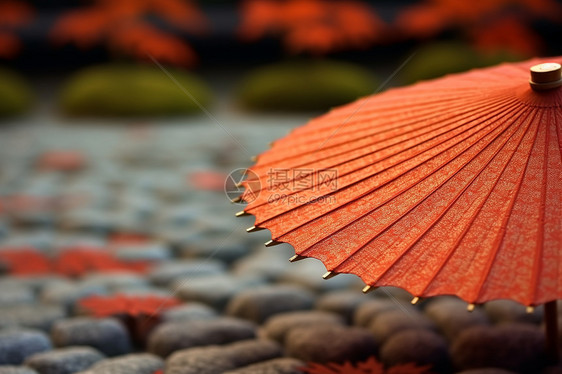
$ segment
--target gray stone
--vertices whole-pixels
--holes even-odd
[[[288,267],[286,271],[278,278],[277,282],[284,284],[291,284],[303,287],[314,292],[322,292],[345,289],[355,286],[360,289],[364,286],[357,276],[350,274],[340,274],[328,280],[323,279],[322,276],[326,271],[324,266],[319,260],[308,260],[295,263]]]
[[[0,365],[19,365],[28,357],[36,353],[43,352],[52,348],[51,343],[47,335],[40,331],[17,329],[0,331]]]
[[[504,324],[496,326],[475,326],[467,328],[459,334],[453,343],[450,350],[452,359],[456,367],[463,370],[486,367],[494,367],[521,372],[537,372],[540,367],[544,365],[543,359],[545,342],[544,334],[539,327],[529,324]]]
[[[184,246],[180,250],[180,256],[183,258],[202,258],[213,257],[213,258],[227,263],[231,263],[241,258],[242,258],[250,252],[250,248],[247,243],[235,240],[231,240],[228,236],[223,234],[217,237],[209,237],[194,241]]]
[[[329,362],[342,363],[346,361],[355,362],[364,360],[376,353],[378,348],[375,340],[369,332],[363,329],[334,326],[320,325],[291,330],[285,340],[285,346],[287,354],[292,357],[308,362],[329,363]]]
[[[198,320],[212,319],[217,318],[217,313],[210,307],[206,305],[195,302],[189,302],[191,303],[181,305],[168,309],[163,312],[161,317],[163,322],[184,322]]]
[[[468,327],[478,325],[489,325],[489,319],[480,307],[471,312],[467,312],[467,303],[459,299],[451,297],[442,297],[429,300],[424,310],[426,315],[435,322],[440,331],[444,334],[446,338],[452,341],[462,330]]]
[[[379,344],[383,343],[394,334],[400,331],[414,329],[435,330],[435,326],[433,322],[419,312],[415,311],[403,311],[399,309],[392,311],[388,311],[381,313],[374,318],[368,327]]]
[[[57,305],[37,304],[21,304],[23,305],[7,306],[0,307],[0,328],[4,327],[17,326],[48,331],[55,322],[66,317],[66,312],[62,307]]]
[[[253,277],[234,277],[226,275],[213,275],[211,276],[204,276],[188,279],[180,279],[175,282],[173,288],[177,293],[180,298],[186,301],[192,301],[201,302],[213,306],[215,309],[222,310],[234,295],[246,289],[264,284],[261,279]]]
[[[129,245],[123,245],[116,247],[115,255],[119,259],[126,261],[160,261],[169,260],[171,257],[171,251],[166,245],[159,243],[147,243],[149,244]]]
[[[78,374],[152,374],[156,371],[162,369],[164,365],[164,361],[160,358],[151,354],[145,353],[140,353],[138,354],[130,354],[110,359],[106,359],[98,362],[92,366],[86,371],[81,372]]]
[[[300,360],[292,358],[277,358],[250,365],[237,369],[225,372],[224,374],[301,374],[304,372],[299,369],[307,365],[304,362]]]
[[[103,295],[107,293],[106,287],[98,285],[85,285],[69,281],[65,283],[57,283],[43,288],[40,297],[43,302],[51,304],[58,304],[70,309],[79,299],[93,295]]]
[[[170,356],[166,363],[165,374],[221,374],[228,371],[255,363],[276,358],[282,355],[281,347],[277,344],[268,340],[248,340],[230,344],[225,346],[213,346],[187,349],[176,352]]]
[[[361,292],[345,291],[331,291],[318,298],[315,307],[317,309],[323,311],[335,313],[343,317],[346,323],[352,323],[354,314],[355,314],[357,307],[371,299]]]
[[[122,272],[117,272],[94,274],[89,275],[83,279],[81,283],[80,282],[81,287],[104,288],[110,291],[115,291],[121,288],[128,287],[144,287],[149,286],[148,281],[143,276],[124,271]]]
[[[343,326],[344,322],[342,318],[336,314],[319,311],[298,311],[274,315],[267,320],[263,327],[265,335],[269,338],[277,341],[283,343],[288,333],[294,329],[298,329],[303,327],[323,325],[330,326]]]
[[[301,288],[293,286],[266,286],[244,291],[235,296],[229,303],[226,309],[227,314],[233,316],[248,319],[257,323],[261,323],[273,315],[291,311],[311,309],[314,304],[314,296],[309,292]]]
[[[201,276],[218,275],[223,273],[224,269],[224,264],[220,262],[211,260],[185,260],[162,264],[155,268],[149,275],[150,281],[159,286],[168,286],[173,282],[181,278],[193,278]]]
[[[382,313],[388,311],[395,311],[399,310],[399,306],[395,301],[385,298],[375,298],[365,302],[358,306],[354,313],[353,320],[353,324],[360,327],[366,327],[370,325],[372,320],[377,316]],[[410,310],[413,308],[410,306],[405,306],[406,310]]]
[[[0,374],[38,374],[35,370],[22,366],[1,365],[0,366]]]
[[[121,355],[131,352],[132,348],[128,331],[125,328],[118,320],[111,318],[96,319],[85,317],[78,317],[57,322],[53,327],[51,334],[53,342],[56,346],[60,347],[82,345],[93,347],[100,351],[106,355],[111,356]]]
[[[95,363],[105,358],[101,353],[94,349],[89,347],[70,347],[68,348],[63,348],[41,353],[35,354],[25,360],[25,365],[29,366],[41,374],[72,374],[79,371],[85,370]]]
[[[232,269],[233,274],[238,275],[252,274],[274,282],[283,275],[291,264],[290,264],[288,260],[294,253],[292,249],[289,251],[281,249],[281,251],[278,245],[275,249],[265,248],[253,252],[249,255],[235,262]],[[259,247],[263,247],[263,243]]]
[[[493,300],[484,304],[484,309],[493,323],[512,322],[522,322],[539,324],[542,320],[542,306],[535,309],[532,313],[527,313],[526,307],[514,301],[508,300]]]
[[[430,365],[432,371],[443,373],[450,372],[450,360],[447,343],[444,338],[431,331],[417,329],[401,331],[389,337],[380,350],[380,359],[385,366],[390,367],[401,364],[414,363],[420,366]]]
[[[183,349],[200,346],[231,343],[235,341],[254,338],[256,335],[256,327],[251,323],[247,321],[230,318],[218,318],[211,320],[196,320],[184,322],[170,322],[164,323],[157,327],[149,336],[147,348],[149,352],[165,357],[178,350]]]
[[[0,294],[0,306],[11,306],[19,304],[32,304],[35,300],[35,294],[31,288],[25,285],[17,285],[15,284],[10,286],[0,286],[1,291]]]

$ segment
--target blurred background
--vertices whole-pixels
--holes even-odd
[[[229,263],[244,259],[257,269],[264,266],[253,248],[269,239],[265,233],[248,236],[243,229],[252,225],[252,218],[233,219],[233,213],[243,208],[228,201],[242,192],[235,187],[239,175],[230,172],[251,165],[250,157],[266,150],[269,142],[331,108],[386,89],[469,69],[538,56],[561,56],[562,3],[555,0],[491,0],[472,2],[461,0],[376,1],[304,0],[192,1],[184,0],[54,0],[48,1],[0,0],[0,263],[8,274],[39,274],[52,271],[16,254],[24,248],[55,262],[68,248],[100,249],[114,253],[113,239],[132,234],[139,247],[128,259],[160,263],[179,257],[211,257]]]

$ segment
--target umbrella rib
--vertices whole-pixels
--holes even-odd
[[[426,152],[427,152],[427,148],[426,150],[422,151],[408,159],[400,161],[398,164],[393,165],[381,170],[376,173],[369,176],[361,179],[337,191],[338,192],[342,191],[352,186],[368,179],[389,169],[407,161],[414,157],[418,156]],[[400,174],[381,185],[375,188],[364,193],[362,196],[369,194],[375,190],[384,186],[400,177]],[[446,149],[431,157],[427,160],[423,162],[426,162],[434,158],[451,148],[458,144],[458,142]],[[246,211],[250,212],[262,206],[271,203],[269,202],[253,207],[249,207]],[[483,122],[478,122],[476,125],[472,126],[459,134],[459,135],[467,131],[476,126],[480,125]],[[500,110],[493,112],[495,115],[487,118],[493,118],[499,116]],[[291,209],[280,214],[284,214],[289,211],[300,208],[300,205]],[[415,169],[418,165],[404,172],[408,172]],[[511,111],[516,107],[514,105],[509,107]],[[278,216],[268,218],[267,222],[268,221]],[[397,154],[404,152],[410,148],[401,151]],[[468,137],[472,137],[476,135],[476,133]],[[352,172],[357,172],[362,169],[359,169]],[[292,193],[293,194],[300,192],[301,191],[297,191]],[[485,128],[491,126],[491,124],[484,127]],[[337,207],[333,210],[339,209],[341,207]],[[341,206],[342,207],[348,204],[346,204]],[[476,119],[472,120],[476,122]],[[313,204],[313,201],[309,202]],[[306,203],[302,205],[307,205]]]
[[[388,148],[395,147],[401,143],[409,141],[405,140],[357,157],[354,159],[347,160],[338,164],[332,165],[321,170],[316,170],[315,173],[319,173],[321,171],[329,170],[336,167],[377,153]],[[427,139],[420,143],[415,144],[407,148],[401,149],[401,151],[395,154],[383,158],[377,161],[379,162],[383,161],[398,154],[400,154],[434,139],[447,133],[464,126],[464,123],[444,132]],[[271,202],[267,201],[268,202],[263,202],[258,205],[250,206],[245,211],[250,211]],[[292,191],[286,195],[292,195],[309,189],[313,189],[316,185],[307,188],[295,191]],[[359,172],[361,170],[369,167],[373,165],[366,165],[361,168],[351,171],[343,176],[353,173]],[[510,103],[516,105],[512,99],[498,102],[503,104]],[[291,182],[284,182],[271,186],[274,187],[278,187]],[[358,183],[372,176],[361,179],[350,185],[350,186]],[[446,125],[439,127],[442,128],[451,125],[452,121],[448,121]],[[478,125],[475,125],[460,133],[461,134],[469,130]],[[264,190],[262,189],[251,190],[255,193]],[[414,157],[428,150],[425,150],[411,157]],[[375,175],[389,168],[386,168],[374,174]],[[430,134],[433,131],[429,131],[423,135]],[[266,189],[271,191],[273,188],[266,187]],[[475,118],[469,122],[473,122],[479,118]],[[465,116],[460,119],[464,119],[471,116]],[[499,108],[497,111],[492,113],[499,113]],[[405,162],[407,159],[402,161],[398,164]],[[480,112],[485,112],[485,107],[484,109]],[[335,156],[331,156],[324,159],[330,158]],[[297,165],[298,166],[302,166],[305,164]],[[474,116],[474,113],[470,114]],[[368,146],[362,147],[367,148]],[[274,199],[273,201],[278,199]]]
[[[441,104],[433,110],[428,112],[429,116],[420,118],[420,117],[410,119],[409,121],[398,126],[385,128],[382,131],[374,126],[375,131],[367,135],[361,135],[356,138],[343,142],[324,147],[323,150],[326,150],[335,148],[365,139],[367,137],[371,137],[383,134],[390,131],[395,131],[405,127],[407,127],[419,122],[425,121],[440,117],[442,114],[433,114],[444,107]],[[265,163],[255,165],[253,171],[257,169],[266,167],[269,165],[288,160],[301,158],[306,155],[313,155],[318,152],[315,150],[308,150],[310,151],[291,155],[287,157],[271,160]],[[458,113],[453,117],[462,116],[463,114],[470,113],[473,109],[473,103],[456,107],[448,107],[448,109],[463,110],[463,112]],[[385,141],[391,139],[401,136],[410,132],[418,131],[426,127],[430,127],[431,125],[418,127],[407,132],[400,133],[395,136],[385,139]],[[372,146],[372,143],[365,146],[356,148],[349,149],[336,155],[342,155],[353,151],[359,149]],[[495,102],[490,102],[489,106],[511,99],[502,97]],[[354,131],[345,132],[340,134],[340,137],[351,134],[357,133],[358,129],[354,127]],[[373,128],[372,124],[368,123],[365,128],[361,128],[358,130]],[[303,138],[303,144],[308,144],[309,140]],[[334,157],[335,155],[331,155],[324,158]],[[315,159],[315,161],[321,160],[323,159]],[[395,123],[391,121],[390,124]]]
[[[414,240],[413,244],[406,248],[402,254],[402,255],[408,251],[414,246],[412,245],[416,243],[438,222],[439,222],[452,206],[472,184],[476,179],[486,168],[499,153],[516,132],[515,130],[504,142],[501,146],[490,158],[477,174],[474,175],[471,179],[455,197],[452,201],[447,207],[425,230]],[[431,195],[437,191],[435,189],[416,204],[405,213],[399,217],[393,222],[389,224],[375,236],[356,250],[342,263],[337,266],[334,270],[335,270],[349,259],[352,259],[352,255],[362,250],[365,246],[369,244],[383,233],[385,232],[393,225],[418,206],[423,202]],[[398,255],[389,267],[381,274],[377,278],[377,280],[386,274],[390,269],[400,258]],[[458,173],[461,169],[453,174],[445,181],[440,185],[440,187]],[[467,228],[463,232],[461,236],[458,240],[460,241],[466,232],[467,232],[470,225],[467,225]],[[500,135],[504,133],[504,131],[510,126],[508,126],[494,139],[498,139]],[[486,149],[491,143],[490,143],[483,149]],[[481,154],[483,150],[478,153]],[[473,219],[474,220],[476,216],[474,216]],[[522,114],[520,112],[519,116]],[[463,167],[467,165],[465,164]],[[489,193],[491,193],[491,189]]]
[[[448,254],[445,260],[433,275],[428,282],[424,287],[422,291],[422,295],[426,292],[431,283],[438,275],[443,269],[454,253],[460,242],[464,237],[470,228],[472,224],[467,225],[461,234],[457,239],[453,248]],[[524,137],[525,132],[529,129],[530,125],[529,125],[519,140],[518,147],[519,148]],[[510,159],[502,171],[502,173],[505,172],[505,168],[509,163],[512,159],[515,153],[515,151],[510,157]],[[478,297],[473,300],[467,300],[470,302],[475,302],[479,299]],[[471,221],[473,223],[476,217],[475,215]],[[481,203],[481,207],[487,199],[487,198]],[[489,273],[489,269],[487,270],[485,278]],[[490,269],[492,265],[490,262],[489,267],[490,265]],[[508,139],[504,145],[507,144]],[[516,133],[514,132],[512,136]],[[494,186],[498,183],[496,182]],[[489,193],[488,196],[489,198]],[[505,227],[504,230],[505,232]]]
[[[497,254],[504,238],[507,230],[507,226],[509,218],[521,189],[521,182],[524,178],[525,174],[525,170],[528,168],[529,159],[528,158],[524,170],[521,174],[518,180],[517,190],[515,192],[511,201],[510,202],[508,210],[509,214],[506,214],[503,218],[501,229],[496,238],[494,242],[493,248],[494,256],[490,258],[486,266],[486,268],[481,277],[479,291],[475,300],[473,301],[475,302],[481,299],[483,286],[486,280],[491,273],[494,264],[497,259]],[[537,116],[536,111],[533,116],[533,119]],[[538,130],[535,134],[535,142],[538,132]],[[528,131],[531,126],[529,123],[527,130]],[[510,162],[513,157],[513,155],[511,155]],[[518,147],[520,147],[521,141]],[[528,122],[532,123],[532,121]]]
[[[331,236],[335,233],[339,232],[350,226],[358,220],[368,215],[380,207],[377,207],[363,214],[355,220],[347,224],[336,231],[329,236]],[[505,128],[499,134],[494,137],[493,141],[497,140],[510,126],[507,122]],[[455,172],[444,181],[437,188],[441,186],[456,175],[460,171],[459,167],[459,171]],[[395,198],[406,191],[406,189],[395,196],[386,201],[385,203]],[[429,196],[437,190],[435,190],[430,193],[422,200],[415,205],[418,205]],[[489,147],[492,141],[487,145],[480,151],[476,154],[481,154],[482,151],[488,147]],[[470,148],[476,144],[472,144],[466,149],[462,153],[466,152]],[[462,167],[466,166],[470,161],[470,159],[464,163]],[[307,248],[299,254],[303,254],[311,248]],[[327,238],[324,238],[317,243],[319,243]],[[489,134],[494,130],[492,130],[485,135]],[[425,176],[422,180],[428,177],[429,176]],[[446,163],[449,163],[453,160],[450,160]],[[416,207],[414,205],[410,210]],[[439,169],[437,169],[431,173],[433,173]],[[390,226],[395,223],[387,225]],[[403,215],[398,218],[399,220]],[[522,113],[523,109],[520,110]],[[365,195],[358,197],[360,198]],[[327,269],[330,270],[335,270],[333,269]],[[421,181],[415,183],[419,183]],[[296,229],[290,230],[292,231]]]
[[[541,258],[543,257],[544,247],[544,226],[546,194],[546,179],[548,174],[547,170],[548,162],[548,148],[550,140],[550,132],[548,128],[545,131],[546,140],[544,145],[543,176],[543,182],[541,188],[541,200],[539,214],[539,222],[538,229],[540,238],[537,242],[537,247],[535,251],[535,255],[532,278],[533,285],[530,289],[530,304],[535,300],[538,289],[541,264]],[[550,121],[546,122],[550,124]]]
[[[314,120],[303,127],[295,129],[295,134],[302,136],[316,135],[321,132],[323,133],[341,124],[341,121],[338,120],[339,117],[344,117],[346,113],[343,113],[341,116],[334,112],[330,112],[323,117],[319,117],[325,122],[329,121],[333,122],[323,126],[316,125],[319,119]],[[411,111],[419,107],[430,111],[431,108],[441,108],[445,102],[465,103],[467,98],[473,97],[474,94],[466,95],[453,98],[447,95],[445,95],[437,100],[433,100],[434,98],[430,101],[419,101],[414,103],[410,103],[408,109]],[[394,96],[390,102],[396,105],[380,107],[380,105],[370,110],[364,109],[350,125],[364,122],[364,118],[371,118],[369,114],[376,111],[379,114],[383,114],[391,118],[397,109],[402,109],[404,106],[403,102],[408,99],[401,96],[401,100],[400,104],[395,104],[396,100]],[[351,133],[354,131],[347,131],[339,133],[339,135]],[[381,100],[373,103],[374,104],[381,104]],[[282,143],[284,139],[280,139],[278,142]]]

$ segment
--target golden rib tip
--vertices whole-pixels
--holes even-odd
[[[258,160],[258,156],[256,155],[252,156],[251,155],[250,159],[252,162],[256,162]]]
[[[306,257],[299,255],[295,255],[293,256],[288,260],[291,262],[295,262],[300,261],[306,258]]]
[[[267,247],[270,247],[275,246],[283,243],[281,242],[279,242],[274,240],[270,240],[268,241],[264,244],[266,248]]]
[[[368,285],[366,285],[362,290],[362,292],[366,294],[367,293],[372,291],[375,290],[375,287]]]
[[[467,311],[471,312],[474,311],[475,307],[475,304],[471,303],[470,302],[467,306]]]
[[[530,314],[533,313],[534,313],[535,308],[533,307],[535,306],[527,306],[526,309],[526,313]]]
[[[231,202],[232,204],[237,203],[241,201],[242,201],[242,196],[238,196],[238,197],[231,199]]]
[[[269,148],[270,147],[273,147],[274,143],[274,141],[272,141],[268,143]]]
[[[322,277],[323,279],[327,280],[332,278],[336,276],[337,274],[338,276],[338,273],[333,271],[329,271],[325,273]]]
[[[244,181],[239,182],[235,183],[235,187],[239,188],[243,186]]]
[[[244,211],[240,211],[236,213],[235,216],[238,217],[249,216],[250,214]]]
[[[411,300],[411,304],[414,305],[415,305],[419,302],[420,298],[419,297],[415,297]]]
[[[246,229],[247,232],[250,233],[264,230],[264,228],[253,226],[251,227]]]

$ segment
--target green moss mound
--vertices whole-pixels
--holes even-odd
[[[62,89],[60,104],[64,113],[77,116],[169,116],[194,113],[200,111],[196,103],[184,92],[162,71],[156,67],[136,65],[105,65],[88,68],[79,72],[72,76]],[[176,70],[168,71],[179,84],[203,106],[209,105],[211,101],[211,92],[205,83],[188,73]]]
[[[32,102],[32,95],[31,90],[23,77],[12,71],[4,69],[0,69],[0,117],[9,117],[21,114],[29,110]]]
[[[377,86],[377,81],[369,71],[353,64],[323,61],[293,61],[276,64],[258,69],[246,78],[238,92],[237,100],[244,108],[260,111],[323,111],[335,106],[350,102],[360,97],[373,93]]]
[[[484,55],[478,52],[466,44],[451,42],[443,42],[430,44],[420,48],[399,75],[401,83],[406,84],[410,84],[422,80],[437,78],[444,75],[466,71],[474,68],[478,68],[495,65],[504,62],[521,60],[525,57],[502,52]]]

